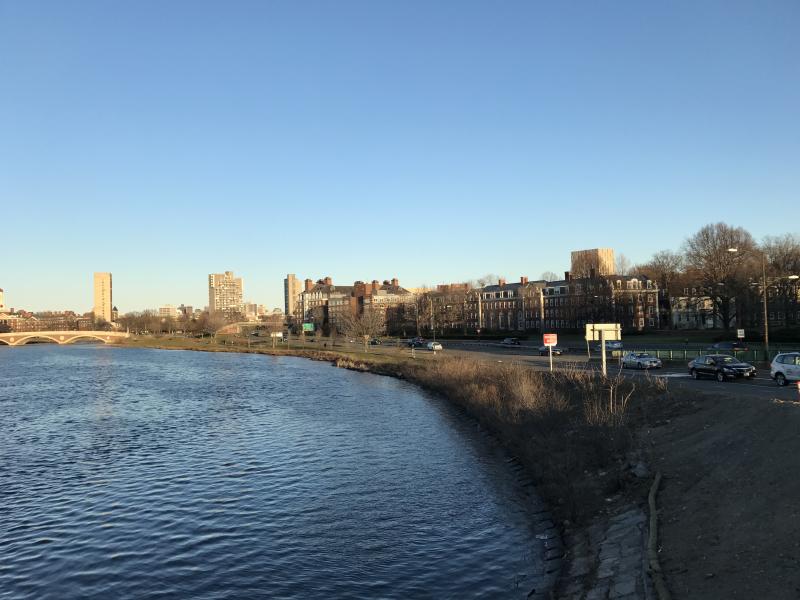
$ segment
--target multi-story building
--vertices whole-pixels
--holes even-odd
[[[287,274],[287,276],[284,280],[284,312],[287,317],[290,318],[294,317],[299,296],[304,291],[300,281],[294,274]]]
[[[228,271],[222,274],[209,274],[208,278],[209,300],[209,311],[211,314],[218,313],[229,315],[240,311],[243,297],[243,279],[234,277],[234,272]]]
[[[113,306],[112,301],[112,274],[107,272],[94,272],[94,303],[93,314],[96,319],[102,319],[109,323],[113,322],[112,310]]]
[[[170,318],[175,319],[181,316],[180,310],[174,306],[168,304],[158,308],[158,313],[159,317],[164,318]]]
[[[588,323],[620,323],[623,329],[641,331],[645,329],[658,327],[659,299],[659,291],[654,282],[643,276],[624,276],[616,275],[573,278],[570,272],[566,272],[564,280],[549,282],[543,291],[543,309],[544,315],[543,330],[580,330]]]
[[[0,313],[1,313],[5,312],[4,297],[4,292],[2,288],[0,288]]]
[[[571,268],[570,272],[573,278],[584,278],[611,275],[615,273],[615,261],[613,248],[598,248],[594,249],[571,251]]]
[[[509,283],[504,279],[500,279],[496,285],[489,285],[474,291],[469,298],[468,324],[470,329],[488,331],[523,331],[540,329],[543,316],[543,290],[547,283],[543,281],[530,281],[524,275],[519,282]]]
[[[381,284],[377,279],[368,284],[362,281],[357,281],[351,286],[335,286],[330,276],[315,282],[306,278],[304,285],[304,290],[300,295],[299,307],[295,311],[295,318],[301,318],[307,322],[313,322],[319,327],[341,327],[347,317],[364,314],[364,310],[379,311],[387,324],[394,324],[404,310],[400,309],[413,301],[413,294],[401,287],[397,279],[387,280]]]
[[[693,287],[694,295],[686,288],[687,295],[670,297],[670,303],[671,307],[670,324],[673,329],[719,329],[724,327],[723,322],[717,313],[711,296],[696,293],[698,289]]]

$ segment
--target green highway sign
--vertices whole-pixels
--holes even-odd
[[[303,331],[306,332],[313,332],[315,329],[314,323],[303,323]]]

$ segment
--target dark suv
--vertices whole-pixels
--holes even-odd
[[[690,375],[695,379],[703,377],[712,377],[723,383],[726,379],[745,378],[753,378],[756,374],[756,369],[748,363],[740,361],[734,357],[726,354],[710,354],[699,356],[689,362],[688,367]]]

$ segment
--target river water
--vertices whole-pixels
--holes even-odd
[[[536,515],[542,509],[504,451],[471,420],[445,402],[395,379],[337,369],[328,364],[287,357],[114,348],[100,345],[0,347],[0,599],[255,598],[525,598],[534,587],[541,588],[544,550]]]

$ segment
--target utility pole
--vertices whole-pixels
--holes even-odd
[[[761,254],[762,277],[763,291],[763,302],[764,324],[764,342],[766,355],[765,358],[768,363],[769,361],[769,344],[768,321],[768,304],[767,295],[768,293],[766,277],[766,256],[762,249]]]

